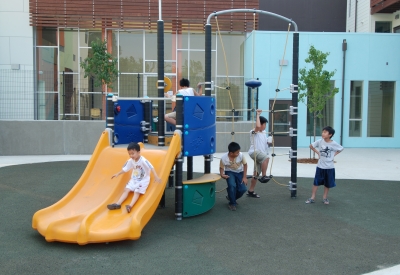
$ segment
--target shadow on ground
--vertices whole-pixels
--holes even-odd
[[[174,221],[174,188],[166,190],[166,208],[158,210],[145,228],[141,238],[136,241],[124,241],[105,244],[89,244],[85,246],[57,242],[49,243],[31,227],[32,216],[37,211],[58,201],[72,188],[86,167],[87,162],[73,161],[21,165],[0,168],[0,222],[0,263],[2,274],[212,274],[361,274],[400,264],[400,204],[400,182],[348,180],[337,180],[337,187],[330,191],[330,206],[321,203],[322,189],[318,191],[318,198],[315,204],[307,205],[303,202],[309,197],[311,189],[311,179],[298,179],[298,199],[291,199],[289,190],[272,182],[257,185],[256,191],[261,195],[260,199],[245,197],[239,200],[238,210],[234,212],[227,210],[226,190],[216,194],[216,204],[212,210],[200,216],[178,221]],[[225,182],[221,180],[217,182],[217,191],[225,188]],[[280,183],[287,184],[289,178],[274,178]]]

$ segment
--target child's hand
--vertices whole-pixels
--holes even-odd
[[[118,172],[117,174],[115,174],[110,178],[113,179],[114,177],[118,177],[119,176]]]
[[[161,183],[161,179],[157,176],[156,175],[154,180],[158,183]]]
[[[257,109],[256,112],[258,115],[261,115],[262,111],[261,109]]]
[[[222,178],[224,179],[228,179],[229,177],[230,176],[223,174],[225,175],[221,175]]]
[[[247,177],[243,177],[242,183],[244,183],[247,187],[247,183],[248,183]]]

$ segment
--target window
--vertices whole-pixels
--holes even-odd
[[[400,26],[398,26],[396,27],[393,28],[393,33],[400,33]]]
[[[391,22],[389,21],[376,21],[375,24],[375,32],[378,33],[391,33]]]
[[[369,81],[368,98],[368,116],[367,137],[393,137],[394,129],[394,93],[395,87],[394,82],[388,81]]]
[[[351,81],[350,98],[349,122],[349,136],[352,137],[361,137],[362,133],[362,108],[363,86],[363,82],[361,81]]]

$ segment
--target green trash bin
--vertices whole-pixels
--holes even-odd
[[[215,174],[206,174],[201,177],[196,179],[185,181],[183,183],[183,217],[189,217],[199,215],[204,213],[212,209],[215,204],[215,182],[220,179],[220,176]]]

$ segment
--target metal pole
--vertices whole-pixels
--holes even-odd
[[[63,120],[65,120],[65,110],[66,106],[65,97],[65,72],[64,70],[62,75],[63,79],[63,95],[62,93],[63,101]]]
[[[111,133],[112,139],[110,143],[111,143],[112,147],[114,147],[114,130],[115,126],[114,121],[114,107],[113,96],[112,94],[108,94],[106,100],[107,100],[106,111],[106,128],[110,128],[111,129]]]
[[[181,151],[179,155],[176,160],[176,164],[175,191],[175,216],[176,220],[182,220],[183,214],[183,185],[182,181],[183,177],[182,173],[183,169],[183,146],[184,138],[182,138]],[[176,95],[176,129],[182,132],[183,128],[183,115],[182,117],[183,109],[183,99],[182,95]]]
[[[208,23],[205,27],[205,95],[207,96],[211,96],[211,43],[211,26],[208,21]],[[211,155],[205,155],[204,158],[204,173],[211,173]]]
[[[293,89],[292,94],[292,104],[294,111],[292,115],[292,120],[293,134],[291,138],[292,144],[291,151],[292,149],[291,166],[291,180],[289,184],[291,193],[291,198],[296,198],[297,194],[297,145],[298,111],[298,76],[299,54],[299,33],[295,32],[293,35],[293,57],[292,80]]]
[[[158,28],[157,29],[157,36],[158,42],[157,40],[158,52],[158,79],[157,83],[158,91],[158,98],[164,98],[164,22],[160,19],[157,23]],[[164,101],[158,101],[158,115],[159,119],[158,128],[158,146],[165,146],[165,125],[163,121],[165,113],[164,106],[165,105]],[[161,13],[159,17],[161,18]],[[161,7],[161,2],[160,5]]]
[[[342,104],[341,109],[341,128],[340,143],[343,147],[343,132],[344,114],[344,95],[345,77],[345,70],[346,58],[347,44],[346,39],[344,39],[342,44],[343,58],[342,78],[342,96],[341,100]]]

